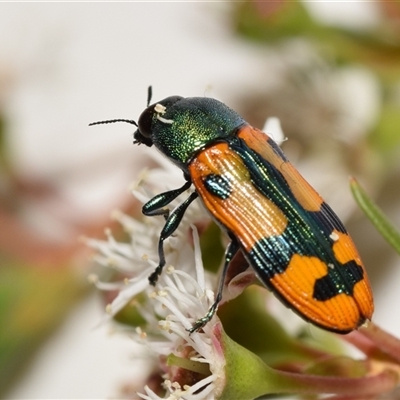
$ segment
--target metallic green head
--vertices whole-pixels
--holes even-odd
[[[185,98],[178,96],[171,96],[157,103],[152,104],[145,109],[138,120],[138,128],[134,135],[135,143],[151,146],[154,144],[156,148],[184,171],[188,170],[187,165],[197,152],[214,142],[227,137],[235,135],[236,131],[246,123],[237,113],[218,100],[204,97]]]

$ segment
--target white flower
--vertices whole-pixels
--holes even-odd
[[[119,221],[130,236],[130,243],[121,243],[116,241],[110,231],[106,231],[107,241],[87,239],[87,243],[98,251],[95,260],[100,264],[118,271],[125,277],[121,281],[112,283],[100,281],[97,276],[91,276],[91,280],[101,290],[118,290],[118,295],[107,308],[109,316],[113,316],[141,293],[147,293],[146,301],[137,302],[137,310],[146,322],[144,327],[136,329],[133,338],[143,344],[154,354],[158,355],[164,371],[164,386],[167,398],[174,399],[213,399],[216,383],[223,380],[224,359],[214,345],[213,329],[218,321],[216,315],[200,332],[188,333],[194,322],[205,315],[214,300],[214,294],[209,288],[215,286],[216,278],[203,270],[199,238],[194,222],[199,221],[204,222],[206,214],[195,201],[189,208],[175,233],[163,243],[167,263],[154,288],[149,284],[148,277],[158,265],[159,259],[157,251],[160,232],[165,222],[164,217],[145,217],[142,223],[120,212],[114,212],[113,217]],[[170,167],[167,169],[156,169],[144,172],[140,181],[133,191],[134,195],[144,203],[154,195],[180,186]],[[172,354],[178,359],[190,360],[192,367],[182,368],[178,365],[167,366],[166,360]],[[160,399],[150,388],[145,387],[145,394],[140,395],[145,399]],[[191,384],[179,383],[177,377],[184,380],[185,374],[198,377]],[[172,203],[171,208],[180,203],[185,193]]]

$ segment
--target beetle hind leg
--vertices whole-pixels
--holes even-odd
[[[238,251],[239,249],[239,244],[236,238],[232,237],[232,239],[226,250],[224,263],[222,271],[218,285],[217,292],[214,303],[211,306],[205,315],[205,316],[197,320],[189,330],[188,328],[189,333],[191,334],[196,331],[198,331],[206,325],[212,318],[216,312],[218,308],[219,303],[221,302],[223,293],[224,285],[230,263]]]

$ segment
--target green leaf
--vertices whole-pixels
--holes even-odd
[[[350,187],[354,198],[359,206],[363,211],[376,228],[393,248],[400,254],[400,234],[398,230],[389,222],[382,211],[372,200],[356,180],[353,177],[350,182]]]

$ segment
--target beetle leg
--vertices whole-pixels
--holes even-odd
[[[167,208],[163,208],[169,204],[176,198],[191,186],[191,182],[187,181],[181,188],[176,189],[165,192],[157,195],[144,204],[142,208],[142,213],[146,216],[152,216],[163,215],[167,221],[169,214],[170,210]]]
[[[152,274],[149,276],[149,280],[150,284],[154,286],[166,263],[163,245],[165,239],[172,235],[179,225],[186,211],[189,206],[198,196],[197,192],[192,192],[188,198],[171,212],[168,216],[166,220],[165,224],[160,234],[158,246],[159,260],[159,264]],[[177,191],[187,189],[183,189],[186,185],[181,188],[176,190]]]
[[[188,329],[190,334],[201,329],[203,327],[211,320],[217,310],[219,304],[222,298],[225,280],[230,263],[238,251],[239,249],[239,244],[236,238],[232,237],[232,239],[226,250],[225,255],[225,259],[222,271],[218,285],[216,297],[214,302],[207,312],[205,316],[199,319],[193,324],[192,328]]]

